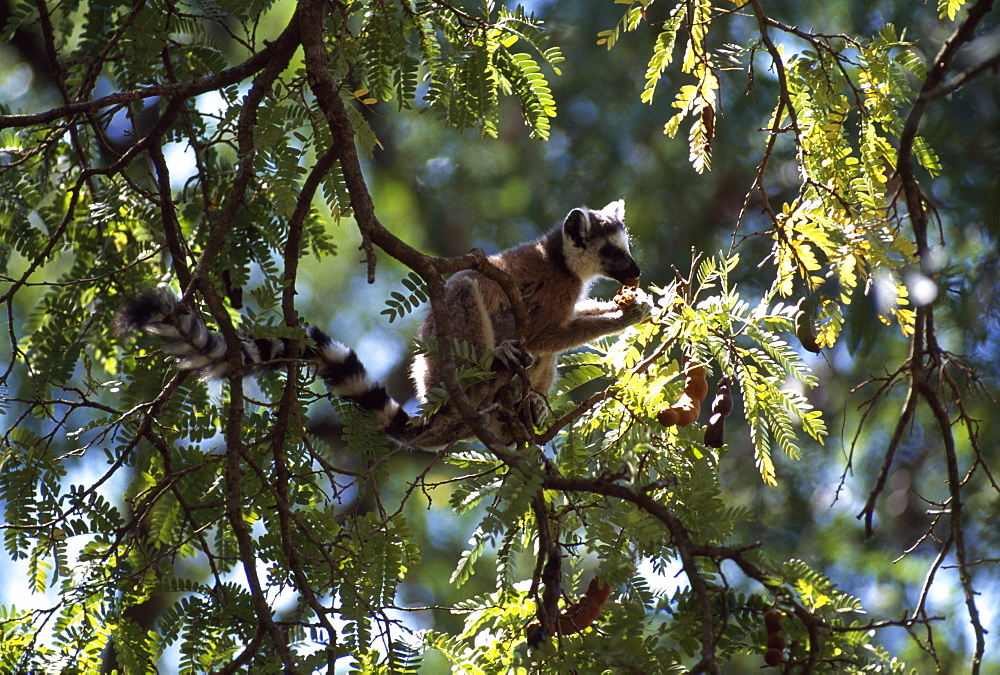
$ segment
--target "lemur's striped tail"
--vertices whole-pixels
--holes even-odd
[[[175,296],[167,291],[152,290],[128,298],[116,315],[116,329],[120,334],[135,331],[143,331],[163,341],[162,350],[177,359],[177,369],[197,371],[205,381],[228,377],[230,365],[225,342],[222,336],[209,330],[199,315],[183,307]],[[303,357],[311,361],[333,395],[352,401],[362,408],[373,412],[389,434],[399,434],[410,418],[397,402],[388,395],[384,387],[370,377],[353,350],[333,340],[316,327],[309,327],[308,334],[316,346],[307,348]],[[241,359],[244,375],[281,369],[290,351],[288,338],[271,337],[254,339],[247,337],[240,340]]]
[[[225,342],[222,336],[209,330],[199,315],[183,307],[174,295],[166,291],[152,290],[127,298],[116,316],[116,329],[120,334],[140,330],[162,340],[162,351],[177,358],[177,369],[197,371],[204,380],[214,380],[228,376],[230,365]],[[270,338],[250,339],[241,339],[240,346],[243,374],[280,369],[283,364],[280,360],[288,354],[288,342],[282,338]]]
[[[397,435],[402,432],[410,418],[397,401],[389,396],[384,386],[371,378],[353,350],[332,339],[316,327],[310,327],[307,334],[315,343],[316,360],[318,367],[317,374],[322,378],[333,395],[352,401],[363,409],[374,412],[380,423],[390,435]]]

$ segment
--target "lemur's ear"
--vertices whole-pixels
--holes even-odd
[[[624,223],[625,215],[625,203],[624,198],[610,203],[602,209],[601,213],[608,217]]]
[[[581,248],[585,247],[590,234],[591,225],[589,215],[585,209],[578,208],[571,211],[566,217],[563,224],[563,230],[564,236],[575,246]]]

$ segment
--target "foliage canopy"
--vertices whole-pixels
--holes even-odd
[[[796,672],[903,671],[896,647],[925,667],[985,666],[987,622],[981,595],[995,583],[995,536],[974,509],[996,512],[995,445],[979,432],[991,371],[945,347],[962,328],[955,296],[972,295],[976,278],[941,263],[962,230],[935,202],[931,189],[950,169],[921,122],[931,109],[1000,62],[960,52],[994,21],[991,2],[940,1],[930,21],[941,39],[919,43],[887,22],[854,35],[810,30],[761,1],[594,2],[605,25],[581,38],[559,24],[561,3],[535,3],[556,21],[552,30],[526,9],[486,1],[54,2],[9,2],[0,44],[26,58],[39,83],[18,103],[0,105],[0,271],[11,359],[1,376],[0,486],[5,551],[40,602],[0,605],[0,667],[10,671],[342,671],[406,673],[448,665],[461,672],[712,672],[777,660]],[[383,319],[405,325],[420,304],[440,307],[445,276],[485,265],[482,255],[430,256],[417,251],[421,226],[375,215],[394,204],[386,159],[402,125],[499,148],[514,135],[537,144],[564,142],[556,80],[585,63],[563,50],[584,41],[594,53],[585,58],[635,85],[630,106],[650,106],[671,139],[687,124],[687,157],[698,181],[727,161],[729,87],[752,91],[763,103],[748,181],[725,190],[739,204],[722,229],[733,245],[692,254],[688,270],[660,276],[654,320],[564,357],[549,424],[507,449],[482,429],[479,441],[424,458],[395,449],[359,410],[335,400],[336,428],[323,419],[331,404],[306,369],[291,361],[286,376],[209,385],[174,369],[146,337],[133,343],[111,331],[120,298],[150,285],[169,286],[205,315],[232,345],[243,335],[301,338],[316,309],[347,308],[354,286],[332,287],[326,272],[360,248],[369,283],[379,278]],[[860,519],[871,536],[882,497],[906,453],[938,457],[945,470],[910,549],[885,554],[918,563],[922,582],[900,607],[868,609],[829,567],[797,558],[756,532],[762,516],[726,487],[725,463],[751,459],[760,486],[794,485],[795,459],[815,457],[831,432],[849,452],[839,490],[863,445],[877,458]],[[817,408],[819,352],[851,358],[871,333],[860,317],[878,317],[877,341],[902,347],[885,351],[852,439]],[[658,414],[680,398],[696,365],[729,382],[736,404],[723,443],[708,443],[705,424],[664,427]],[[596,576],[613,589],[595,627],[527,645],[526,625],[552,626]],[[444,323],[434,348],[457,366],[434,396],[468,405],[460,383],[489,373],[488,362],[450,339]],[[943,618],[930,603],[948,569],[956,571],[957,605]],[[443,555],[435,541],[460,531],[462,553]],[[420,569],[428,577],[422,601],[407,600]],[[916,647],[882,637],[902,627]],[[874,411],[898,403],[898,415],[887,422]],[[785,616],[777,631],[764,618],[776,608]],[[971,635],[964,653],[950,638]]]

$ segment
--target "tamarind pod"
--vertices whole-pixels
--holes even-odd
[[[701,409],[700,401],[696,399],[692,399],[685,393],[672,407],[678,414],[677,425],[684,427],[689,426],[695,422],[699,417]]]
[[[779,609],[773,607],[764,614],[765,627],[768,634],[768,640],[764,658],[766,664],[773,667],[781,664],[784,660],[784,655],[783,651],[787,643],[784,637],[780,635],[781,625],[784,615]]]
[[[687,373],[685,383],[685,393],[692,399],[698,401],[703,401],[707,395],[708,389],[706,368],[700,364],[690,369]]]
[[[657,414],[657,421],[664,426],[688,426],[694,423],[700,415],[701,408],[700,401],[690,399],[685,393],[676,403],[660,410]]]
[[[591,581],[586,592],[577,602],[563,610],[559,615],[557,624],[559,632],[564,635],[574,634],[588,627],[600,616],[612,590],[610,585],[595,577]]]
[[[721,448],[725,443],[725,418],[732,412],[733,404],[728,385],[728,378],[722,377],[719,381],[716,394],[711,406],[712,414],[706,429],[704,443],[710,447]]]
[[[700,407],[685,409],[680,411],[678,417],[677,426],[682,427],[690,426],[696,422],[700,414]]]
[[[581,598],[561,612],[557,618],[556,627],[558,632],[563,635],[571,635],[579,632],[591,625],[600,616],[612,590],[609,584],[600,582],[598,578],[594,577],[589,584],[586,592]],[[539,622],[535,621],[526,626],[526,639],[530,647],[535,648],[540,647],[548,637]]]
[[[701,403],[707,395],[708,390],[706,368],[701,365],[697,365],[686,371],[684,392],[675,403],[660,410],[657,414],[657,420],[664,426],[690,426],[698,419],[701,409]]]
[[[672,407],[666,407],[657,412],[657,421],[665,427],[672,426],[676,424],[679,416],[677,411]]]
[[[768,648],[765,653],[764,659],[766,664],[773,667],[781,664],[784,659],[783,651],[779,649]]]
[[[821,348],[818,343],[818,338],[815,323],[815,298],[803,298],[799,304],[799,311],[795,319],[795,334],[805,350],[814,353],[821,353]]]
[[[765,612],[764,616],[765,628],[769,635],[774,634],[781,630],[781,623],[785,615],[778,608],[771,608]]]
[[[717,385],[717,393],[712,403],[711,410],[714,413],[718,413],[725,417],[729,415],[733,409],[733,403],[728,383],[728,378],[724,376],[719,381]]]
[[[664,426],[688,426],[694,423],[700,414],[700,406],[707,394],[708,387],[706,368],[702,365],[695,365],[685,371],[685,389],[681,396],[675,403],[660,410],[657,414],[657,421]],[[689,360],[685,357],[683,361],[683,368],[687,367]]]
[[[714,413],[710,416],[708,425],[706,427],[704,439],[704,444],[709,447],[720,448],[725,445],[725,417],[719,413]]]

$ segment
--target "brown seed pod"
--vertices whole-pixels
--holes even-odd
[[[657,421],[662,425],[666,427],[676,425],[679,417],[679,415],[677,411],[671,407],[660,409],[657,414]]]
[[[711,408],[712,413],[721,415],[724,417],[728,416],[733,410],[733,403],[730,390],[728,377],[724,376],[718,380],[716,397],[713,400]]]
[[[580,632],[595,622],[599,617],[611,593],[611,586],[606,582],[602,582],[595,576],[589,584],[586,593],[577,601],[563,610],[557,618],[556,625],[557,632],[562,635],[570,635]],[[539,622],[533,622],[526,627],[526,635],[529,642],[532,646],[539,646],[546,637],[543,633]]]
[[[606,602],[610,596],[611,588],[609,584],[600,581],[596,576],[590,583],[586,592],[577,602],[563,610],[559,615],[558,628],[563,635],[568,635],[576,633],[591,625],[600,615]]]
[[[700,403],[706,398],[708,389],[706,369],[701,365],[696,365],[687,371],[685,383],[685,393],[692,399]]]
[[[685,394],[672,408],[678,412],[677,426],[686,427],[696,422],[700,414],[701,407],[699,401],[692,399]]]
[[[784,649],[787,643],[785,638],[780,633],[781,629],[781,625],[784,615],[779,609],[773,607],[764,614],[765,627],[768,634],[767,648],[765,652],[765,663],[769,666],[779,666],[784,660]]]
[[[767,649],[773,649],[784,650],[787,645],[786,639],[779,633],[776,633],[769,636],[767,643]]]
[[[705,433],[704,444],[710,447],[721,448],[725,443],[725,418],[732,412],[733,404],[728,384],[728,378],[724,376],[718,382],[716,395],[711,406],[711,415]]]
[[[699,364],[686,369],[685,375],[685,387],[684,392],[676,402],[658,411],[657,420],[664,426],[671,426],[675,425],[685,427],[695,423],[701,413],[701,403],[707,395],[708,390],[705,367]]]
[[[820,353],[822,350],[818,342],[818,337],[815,322],[816,302],[814,298],[803,298],[799,303],[798,307],[799,311],[795,319],[795,331],[796,335],[805,350],[814,353]]]
[[[785,616],[778,608],[770,608],[764,615],[765,627],[769,635],[774,634],[781,630],[781,622]]]

